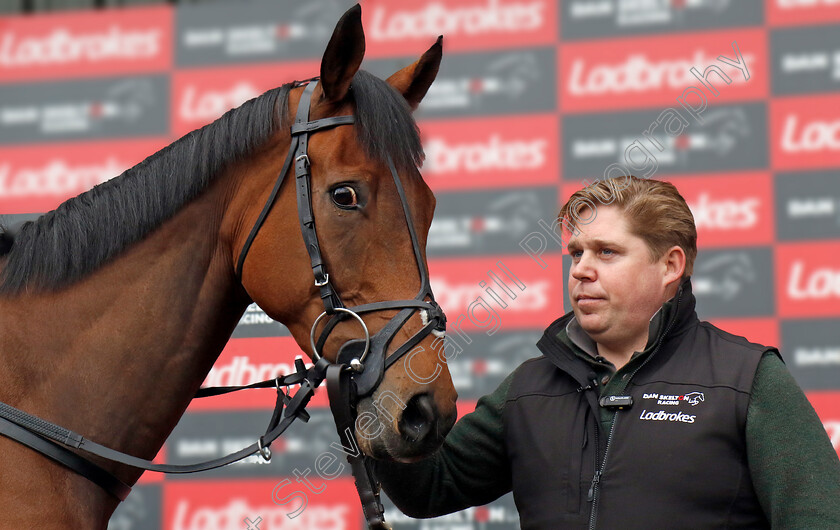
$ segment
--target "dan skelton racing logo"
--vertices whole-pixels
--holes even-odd
[[[654,393],[647,393],[643,394],[643,400],[649,400],[651,399],[656,400],[656,405],[679,405],[684,402],[686,402],[692,406],[696,406],[700,403],[705,401],[704,393],[695,391],[696,392],[690,392],[683,395],[673,395]]]
[[[694,407],[705,401],[705,396],[703,392],[694,391],[681,395],[674,395],[654,393],[647,393],[643,394],[643,400],[655,400],[655,405],[666,406],[671,406],[680,405],[686,403]],[[662,421],[684,423],[694,423],[698,415],[691,414],[687,414],[681,411],[672,412],[668,410],[650,411],[645,407],[638,418],[644,421]]]

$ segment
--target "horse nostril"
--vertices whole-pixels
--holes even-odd
[[[433,399],[427,394],[419,394],[412,397],[404,410],[398,425],[401,434],[403,438],[412,443],[424,440],[432,430],[437,418],[436,408]]]

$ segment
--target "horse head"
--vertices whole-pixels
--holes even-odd
[[[441,38],[418,61],[382,80],[360,69],[366,46],[358,4],[340,19],[323,56],[319,79],[292,85],[277,111],[283,126],[261,155],[271,169],[244,176],[234,201],[236,216],[229,221],[233,260],[245,291],[268,315],[286,325],[301,348],[314,360],[320,357],[353,365],[359,396],[355,434],[363,453],[379,458],[413,460],[437,449],[456,418],[456,394],[444,359],[442,334],[446,322],[429,289],[425,247],[436,200],[416,167],[423,161],[419,134],[412,115],[437,75],[442,53]],[[276,180],[277,166],[285,159],[280,180]]]

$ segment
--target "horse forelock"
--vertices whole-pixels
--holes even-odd
[[[355,103],[356,125],[357,138],[362,148],[371,159],[385,163],[390,156],[399,172],[406,175],[417,175],[416,168],[422,164],[424,156],[419,131],[409,106],[404,97],[385,81],[363,70],[359,70],[355,75],[351,87],[351,93]]]

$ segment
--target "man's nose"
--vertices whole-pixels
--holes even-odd
[[[570,270],[571,276],[579,281],[588,280],[594,280],[597,274],[593,258],[589,252],[583,252],[577,262],[573,262]]]

